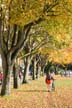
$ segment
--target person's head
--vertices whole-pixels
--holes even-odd
[[[49,76],[50,75],[50,71],[48,71]]]

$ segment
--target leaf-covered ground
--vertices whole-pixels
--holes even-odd
[[[43,78],[43,77],[37,80],[30,82],[29,84],[21,85],[19,89],[15,90],[13,88],[10,96],[0,97],[0,108],[72,108],[72,78],[63,78],[65,77],[61,78],[60,76],[57,76],[55,82],[56,88],[55,92],[48,92],[47,87],[45,83],[45,78]]]

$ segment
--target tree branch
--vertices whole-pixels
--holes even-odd
[[[28,35],[32,25],[30,25],[30,26],[26,28],[27,27],[24,27],[23,32],[19,31],[18,35],[21,35],[22,36],[20,41],[19,39],[19,41],[15,47],[13,47],[12,52],[12,59],[11,57],[12,61],[13,61],[20,50],[22,49],[26,42],[27,38],[29,35]],[[19,36],[19,37],[20,37],[21,36]]]
[[[38,43],[38,45],[32,49],[32,51],[26,54],[19,58],[23,58],[31,55],[36,54],[36,53],[40,47],[41,47],[46,44],[46,41],[44,40],[41,41],[43,42]]]
[[[0,49],[5,52],[7,52],[7,48],[4,40],[4,34],[3,36],[4,31],[3,33],[4,28],[3,25],[4,27],[3,22],[3,18],[2,11],[2,7],[0,10]]]
[[[14,31],[13,35],[11,48],[15,45],[16,37],[17,25],[14,25]]]

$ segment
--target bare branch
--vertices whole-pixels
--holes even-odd
[[[13,27],[14,31],[12,41],[11,49],[15,44],[16,36],[17,26],[18,25],[14,25],[14,29]]]

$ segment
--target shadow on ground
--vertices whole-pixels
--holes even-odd
[[[16,92],[48,92],[48,90],[19,90]]]

